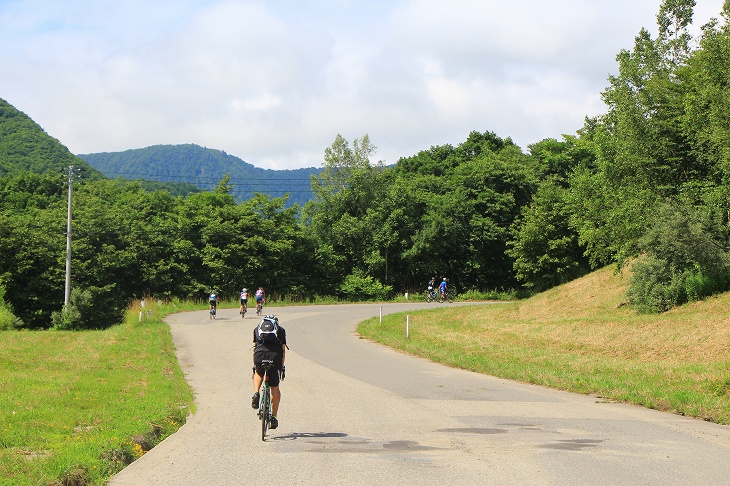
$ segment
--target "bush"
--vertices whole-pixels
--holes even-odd
[[[728,286],[726,274],[722,272],[705,270],[697,264],[692,268],[679,272],[672,269],[672,265],[668,261],[652,256],[644,256],[635,262],[632,267],[632,275],[627,295],[630,303],[640,312],[651,313],[663,312],[688,302],[700,300],[717,292],[724,291]]]
[[[370,276],[366,276],[362,271],[356,271],[352,274],[347,276],[344,282],[339,286],[338,290],[346,300],[354,301],[377,300],[385,300],[392,287],[384,285]]]
[[[15,316],[13,313],[12,307],[4,300],[6,288],[0,284],[0,330],[11,330],[20,328],[23,324],[22,320]]]
[[[730,262],[721,242],[715,241],[711,231],[707,229],[709,224],[691,207],[677,206],[666,204],[658,209],[652,226],[640,243],[646,254],[632,265],[633,274],[627,295],[630,303],[641,312],[662,312],[679,305],[704,298],[715,293],[727,290],[730,283]]]
[[[13,330],[22,327],[22,321],[13,314],[7,307],[0,305],[0,331],[7,330]]]
[[[109,285],[102,288],[90,287],[85,289],[73,288],[71,292],[69,305],[59,312],[52,312],[52,323],[53,329],[64,330],[102,329],[122,321],[124,311],[123,302],[120,302],[114,291],[114,285]]]

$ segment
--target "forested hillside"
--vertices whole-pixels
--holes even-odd
[[[98,178],[101,174],[92,168],[89,164],[74,155],[57,140],[49,135],[36,123],[28,116],[11,105],[6,101],[0,98],[0,176],[13,175],[26,171],[38,173],[63,173],[71,165],[81,170],[87,177]]]
[[[251,198],[257,192],[279,197],[289,194],[288,205],[296,204],[302,205],[311,199],[310,176],[319,173],[322,169],[310,168],[291,170],[270,170],[258,168],[236,157],[219,150],[210,149],[191,144],[182,145],[158,145],[145,148],[109,153],[82,154],[78,156],[110,178],[144,179],[150,181],[173,182],[184,182],[205,190],[211,190],[228,174],[234,197],[239,201]]]

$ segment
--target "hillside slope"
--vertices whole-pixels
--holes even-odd
[[[290,193],[289,204],[297,203],[301,205],[312,198],[310,183],[310,175],[319,173],[321,169],[309,168],[290,170],[272,170],[258,168],[236,157],[219,150],[209,149],[193,144],[181,145],[158,145],[120,152],[85,154],[78,155],[105,175],[114,178],[119,177],[167,182],[187,182],[205,190],[213,189],[225,175],[230,175],[234,195],[238,201],[250,198],[256,191],[275,197],[280,197]]]
[[[88,163],[72,154],[61,142],[47,134],[40,126],[24,113],[20,111],[3,99],[0,99],[0,176],[11,176],[25,171],[37,173],[62,173],[68,167],[72,165],[81,170],[85,178],[96,178],[101,177],[101,173],[91,167]]]

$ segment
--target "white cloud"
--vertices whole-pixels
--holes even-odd
[[[653,28],[660,2],[621,0],[610,2],[519,0],[408,0],[392,1],[318,0],[236,1],[198,0],[96,1],[6,0],[0,4],[0,96],[27,114],[75,153],[115,151],[157,144],[193,143],[224,150],[260,167],[287,168],[321,165],[323,151],[339,133],[350,141],[367,133],[378,148],[377,157],[390,163],[434,145],[463,142],[471,130],[492,131],[523,146],[580,129],[584,117],[601,111],[600,93],[616,68],[614,58],[621,48],[630,48],[641,26]],[[697,0],[696,26],[719,14],[723,0]]]

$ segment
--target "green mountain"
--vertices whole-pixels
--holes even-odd
[[[204,190],[213,189],[226,175],[230,175],[230,183],[233,187],[232,194],[240,201],[250,198],[255,192],[267,194],[274,197],[279,197],[289,194],[288,205],[296,203],[302,205],[313,197],[310,184],[310,175],[319,173],[322,169],[310,168],[291,170],[272,170],[259,168],[223,151],[206,148],[193,144],[159,145],[119,152],[86,154],[78,155],[85,161],[108,177],[113,178],[142,179],[150,181],[171,182],[183,182],[192,184]]]
[[[62,173],[70,166],[80,169],[84,178],[98,178],[103,177],[101,173],[94,169],[86,162],[73,154],[60,142],[46,133],[40,126],[24,113],[18,110],[6,101],[0,98],[0,177],[7,176],[12,176],[22,172],[45,173]]]

